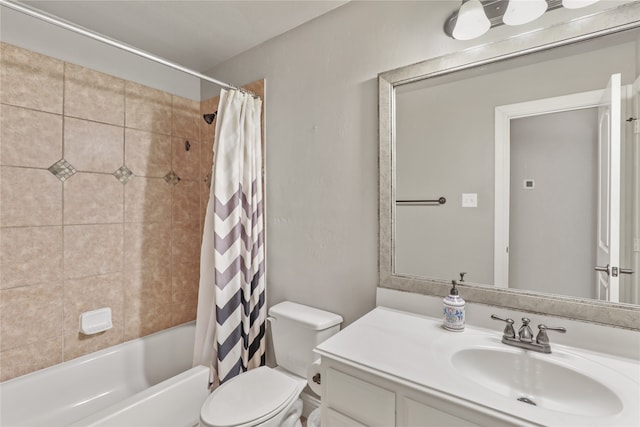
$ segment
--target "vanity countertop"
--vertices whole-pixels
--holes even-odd
[[[640,424],[640,361],[557,344],[551,338],[552,354],[538,353],[507,346],[501,343],[501,326],[497,325],[495,331],[468,325],[463,332],[450,332],[441,328],[441,319],[377,307],[316,348],[318,354],[399,383],[416,390],[443,395],[475,408],[497,411],[512,419],[514,424],[569,425],[593,426],[612,425],[620,426]],[[611,409],[601,410],[581,403],[579,397],[581,390],[576,390],[575,409],[570,403],[561,410],[553,410],[559,407],[544,389],[544,382],[531,375],[523,387],[545,400],[544,405],[533,406],[517,401],[507,388],[500,393],[487,386],[482,380],[472,381],[460,372],[453,362],[456,352],[468,349],[498,351],[490,354],[510,355],[519,359],[517,369],[543,366],[559,366],[565,372],[576,372],[576,377],[590,379],[611,390]],[[560,396],[561,400],[572,400],[571,392]],[[515,368],[506,364],[504,370]],[[470,365],[476,363],[471,358]]]

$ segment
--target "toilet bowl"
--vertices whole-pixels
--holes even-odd
[[[323,341],[339,331],[342,317],[335,314],[291,302],[283,302],[272,307],[269,311],[274,351],[279,366],[272,368],[264,366],[246,372],[237,376],[218,387],[206,400],[201,408],[200,425],[206,427],[301,427],[300,417],[302,412],[302,402],[299,395],[307,384],[306,371],[314,361],[313,349]]]
[[[309,415],[307,419],[307,427],[320,427],[321,425],[321,409],[319,408],[315,408]]]
[[[295,379],[276,368],[271,368],[263,366],[249,371],[236,377],[222,385],[213,393],[209,397],[203,406],[201,412],[201,425],[208,427],[238,427],[259,426],[269,427],[273,426],[294,427],[299,426],[299,419],[302,412],[302,403],[299,397],[302,390],[306,384],[306,380],[301,379]]]

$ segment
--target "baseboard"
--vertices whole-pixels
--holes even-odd
[[[321,402],[320,399],[310,394],[307,391],[303,391],[300,396],[300,397],[303,402],[303,410],[302,415],[306,418],[308,418],[309,414],[315,409],[320,407]]]

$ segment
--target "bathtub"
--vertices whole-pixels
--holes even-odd
[[[198,424],[200,407],[208,395],[208,368],[201,366],[191,368],[195,330],[195,324],[191,322],[164,331],[131,341],[1,383],[0,388],[0,425],[4,427],[19,426],[40,426],[44,427],[71,426],[100,426],[135,427],[152,426],[191,427]]]

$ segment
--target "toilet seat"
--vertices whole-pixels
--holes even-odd
[[[228,427],[251,426],[264,422],[278,413],[294,399],[297,399],[300,389],[298,383],[293,379],[273,369],[264,366],[243,373],[223,384],[210,395],[202,406],[200,417],[204,425],[214,427]]]

